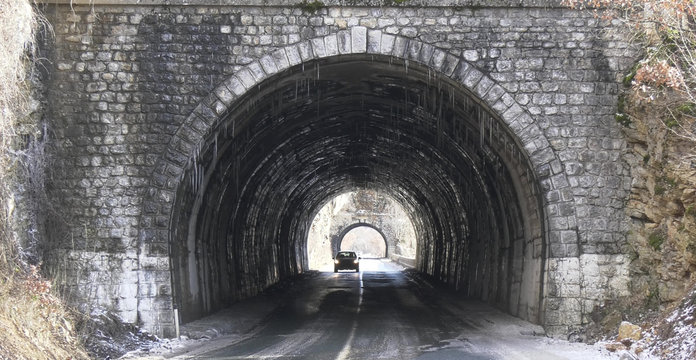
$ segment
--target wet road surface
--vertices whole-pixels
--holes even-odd
[[[388,261],[364,260],[361,265],[363,272],[322,272],[299,283],[285,294],[287,298],[283,305],[272,312],[255,331],[245,338],[226,345],[220,342],[211,348],[190,353],[183,358],[246,359],[467,359],[473,360],[496,359],[602,359],[619,358],[586,345],[566,343],[536,335],[544,330],[539,327],[510,316],[477,301],[462,300],[460,296],[434,287],[426,282],[400,271]]]

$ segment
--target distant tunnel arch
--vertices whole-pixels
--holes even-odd
[[[539,323],[542,319],[545,247],[544,212],[535,169],[554,159],[542,150],[543,134],[500,88],[476,70],[453,56],[436,64],[430,59],[441,54],[421,43],[415,59],[375,54],[348,54],[313,58],[295,66],[276,60],[276,72],[257,79],[253,64],[219,88],[207,106],[197,110],[177,134],[199,144],[194,147],[172,144],[172,157],[190,156],[180,173],[162,174],[179,180],[173,199],[169,233],[173,296],[184,322],[198,318],[237,300],[257,293],[270,284],[307,269],[306,240],[312,219],[322,204],[338,194],[359,188],[374,188],[396,199],[411,216],[418,240],[417,268],[469,295],[496,304],[514,315]],[[426,50],[430,53],[426,60],[419,59]]]
[[[382,240],[384,244],[384,250],[380,257],[387,258],[389,255],[389,242],[387,237],[383,231],[378,227],[369,223],[358,222],[348,226],[341,231],[336,237],[337,241],[337,246],[335,250],[334,248],[334,253],[343,250],[351,250],[349,249],[343,249],[344,240],[348,234],[352,231],[363,227],[371,229],[375,231],[380,235]]]

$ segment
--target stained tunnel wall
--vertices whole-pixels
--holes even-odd
[[[49,266],[66,272],[66,288],[76,294],[96,294],[89,302],[114,309],[126,318],[163,334],[172,329],[171,308],[187,302],[192,318],[259,290],[277,279],[302,271],[305,264],[302,242],[314,209],[334,195],[354,186],[369,186],[391,192],[409,211],[423,213],[413,221],[424,244],[419,251],[419,268],[470,294],[498,304],[513,313],[557,329],[584,322],[584,317],[609,291],[622,291],[621,287],[596,288],[585,283],[608,284],[608,273],[623,275],[620,203],[625,199],[627,170],[618,158],[624,140],[611,120],[618,75],[632,60],[620,38],[605,38],[592,14],[557,8],[513,7],[451,8],[434,6],[419,8],[328,7],[316,15],[284,7],[178,6],[48,7],[47,14],[56,27],[56,43],[47,47],[54,66],[48,92],[58,160],[52,195],[67,211],[48,247],[65,255]],[[438,96],[442,82],[453,100],[467,99],[464,105],[442,106],[459,118],[471,118],[470,109],[484,109],[486,121],[469,124],[470,138],[463,129],[438,122],[441,106],[427,94],[408,100],[411,114],[396,106],[388,111],[400,86],[385,90],[371,81],[369,102],[377,111],[367,113],[345,94],[339,104],[347,104],[337,119],[323,118],[325,127],[302,123],[293,131],[255,137],[254,126],[271,127],[283,105],[253,93],[267,90],[300,73],[301,62],[321,80],[327,62],[339,65],[348,57],[371,62],[374,54],[383,56],[372,65],[377,75],[394,67],[419,90],[425,83]],[[302,136],[331,139],[324,144],[333,157],[354,159],[343,163],[318,159],[316,164],[330,180],[296,168],[276,173],[269,170],[295,157],[316,153],[316,148],[288,144]],[[413,163],[428,162],[434,175],[408,173],[373,145],[340,137],[361,130],[350,126],[361,123],[374,139],[395,143],[408,155]],[[215,135],[221,135],[218,152],[250,160],[214,167]],[[289,118],[298,118],[316,105],[330,107],[332,98],[290,108]],[[408,120],[410,126],[383,125],[396,114]],[[274,223],[281,211],[307,209]],[[247,115],[261,104],[267,108],[266,115]],[[272,188],[294,197],[269,197]],[[290,183],[278,175],[295,173],[295,181]],[[243,118],[256,120],[252,125],[237,127]],[[109,277],[100,276],[105,268],[113,269]],[[447,131],[423,127],[435,123]],[[269,142],[281,152],[263,148]]]

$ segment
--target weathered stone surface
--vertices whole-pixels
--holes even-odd
[[[638,106],[641,110],[630,125],[623,129],[629,146],[623,158],[629,165],[631,176],[624,180],[624,185],[631,190],[625,211],[633,220],[627,228],[627,237],[634,259],[631,265],[634,275],[631,280],[637,300],[647,304],[657,301],[667,304],[681,300],[687,290],[686,284],[694,282],[696,270],[696,209],[696,172],[690,161],[684,161],[685,153],[690,153],[691,146],[682,139],[670,135],[671,131],[665,128],[662,106],[649,107],[645,109],[642,105],[633,103],[628,96],[627,108]]]
[[[138,310],[132,302],[121,303],[104,286],[117,287],[126,281],[115,277],[94,286],[102,286],[96,304],[120,308],[129,320],[136,310],[147,327],[164,332],[172,321],[177,290],[160,290],[159,284],[173,282],[163,263],[169,263],[173,241],[188,237],[178,223],[195,223],[195,215],[187,212],[227,206],[206,198],[208,182],[218,176],[236,185],[220,185],[219,194],[230,194],[245,186],[230,179],[258,165],[262,171],[317,154],[301,147],[256,156],[252,126],[264,127],[267,119],[277,119],[279,125],[289,117],[299,122],[311,106],[314,116],[327,114],[341,106],[326,106],[316,100],[320,94],[309,82],[325,79],[324,64],[317,57],[336,62],[363,54],[362,60],[378,73],[366,74],[355,70],[355,76],[379,75],[398,68],[404,78],[426,84],[433,94],[397,83],[374,85],[374,93],[391,91],[414,95],[414,99],[387,98],[391,111],[355,107],[354,110],[382,117],[381,126],[399,118],[418,124],[438,118],[438,108],[455,109],[445,121],[416,135],[394,127],[390,134],[406,153],[424,154],[453,138],[469,159],[452,168],[476,167],[500,194],[502,204],[519,202],[516,216],[491,206],[490,213],[507,214],[504,219],[491,219],[462,195],[429,198],[411,188],[406,203],[427,208],[430,217],[418,218],[431,246],[420,254],[422,270],[440,276],[454,287],[466,283],[489,284],[490,278],[467,279],[466,265],[460,274],[442,264],[443,259],[483,259],[485,246],[452,242],[447,246],[435,239],[469,239],[471,231],[480,231],[491,242],[510,236],[509,245],[498,245],[520,273],[500,283],[473,289],[476,296],[493,298],[497,291],[508,301],[504,307],[524,318],[545,322],[554,331],[585,322],[591,307],[613,292],[623,293],[627,220],[621,208],[630,194],[629,165],[620,156],[627,143],[612,119],[618,86],[613,79],[632,64],[633,56],[627,42],[619,44],[628,51],[610,53],[609,41],[613,47],[621,38],[603,39],[602,28],[611,25],[598,21],[588,12],[503,1],[504,6],[443,7],[447,2],[429,2],[421,7],[332,7],[321,9],[316,15],[298,9],[240,5],[159,6],[153,2],[141,6],[53,6],[48,13],[56,28],[56,40],[51,51],[53,80],[49,86],[52,127],[56,131],[57,154],[54,194],[66,206],[63,231],[51,235],[52,248],[103,255],[99,267],[86,272],[95,275],[110,263],[119,265],[126,251],[138,253],[144,266],[113,271],[128,278],[138,275]],[[260,247],[248,247],[243,240],[205,250],[224,255],[225,250],[242,252],[231,277],[214,280],[229,285],[229,299],[253,294],[283,276],[288,276],[304,268],[301,251],[276,239],[293,225],[299,234],[306,225],[295,219],[271,229],[228,229],[204,237],[246,239]],[[278,171],[263,172],[265,186],[280,190],[265,204],[248,200],[243,208],[252,219],[283,215],[266,209],[291,205],[284,198],[303,187],[284,186],[280,178],[289,174]],[[456,171],[442,164],[431,168],[432,188],[467,187],[457,181],[474,181],[472,174],[451,178]],[[217,171],[218,151],[245,143],[239,151],[254,159]],[[274,100],[255,98],[285,76],[296,76],[292,94],[273,93]],[[526,297],[542,288],[543,264],[548,263],[546,309]],[[293,132],[275,132],[292,139],[322,126],[316,123]],[[231,113],[268,110],[264,118],[229,117]],[[445,90],[447,94],[475,94],[440,100],[436,95]],[[482,223],[509,235],[476,230]],[[512,180],[534,189],[527,193],[514,186]],[[394,161],[373,148],[376,160]],[[428,228],[424,224],[442,221],[443,227]],[[504,262],[496,260],[487,264],[493,270]],[[677,203],[672,206],[672,215],[681,211]],[[361,176],[343,175],[356,183]],[[76,258],[71,266],[79,267],[83,259]],[[271,190],[258,188],[259,198]],[[648,219],[660,214],[642,211]],[[327,153],[337,157],[348,150]],[[296,108],[287,104],[301,98]],[[91,294],[88,284],[79,289]],[[579,44],[592,44],[592,52]],[[453,118],[467,126],[455,126]]]

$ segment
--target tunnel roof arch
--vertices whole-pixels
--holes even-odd
[[[539,126],[506,90],[485,74],[454,54],[414,39],[383,33],[378,30],[368,30],[363,27],[353,27],[352,29],[287,46],[244,66],[226,81],[218,86],[199,104],[178,129],[170,141],[167,152],[156,166],[153,185],[165,192],[172,190],[188,161],[194,158],[205,136],[226,114],[231,105],[247,92],[267,79],[290,68],[313,60],[351,54],[381,55],[421,63],[429,69],[457,82],[467,89],[489,108],[496,112],[519,139],[538,175],[543,177],[558,159],[553,152],[546,136]],[[160,194],[159,198],[165,198],[166,194]]]

